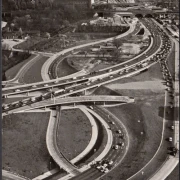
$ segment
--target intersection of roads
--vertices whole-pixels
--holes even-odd
[[[168,84],[165,94],[165,108],[167,107],[170,99],[175,98],[170,105],[173,107],[179,107],[179,103],[176,96],[174,98],[174,92],[178,93],[178,81],[179,63],[177,66],[175,80],[172,79],[172,75],[168,71],[166,60],[172,48],[172,38],[177,51],[179,44],[162,29],[162,27],[150,18],[144,18],[140,22],[148,29],[151,34],[150,38],[150,44],[148,49],[136,57],[123,63],[95,72],[71,78],[62,79],[60,78],[37,83],[2,88],[2,94],[3,98],[15,97],[17,95],[26,95],[26,99],[10,103],[4,103],[2,107],[3,109],[3,116],[13,113],[24,112],[34,109],[43,108],[48,109],[53,106],[55,106],[57,110],[51,110],[51,115],[47,133],[47,146],[50,154],[58,165],[63,169],[69,173],[67,176],[58,179],[91,180],[98,179],[120,164],[128,149],[128,134],[124,125],[110,112],[99,105],[103,105],[129,103],[135,103],[135,97],[119,96],[87,96],[86,91],[114,81],[140,73],[157,63],[159,63],[163,69],[164,77]],[[108,136],[107,144],[104,150],[94,161],[79,169],[75,164],[76,163],[65,158],[62,153],[58,149],[56,135],[57,126],[60,120],[60,114],[61,108],[65,105],[78,106],[88,113],[95,117],[100,121]],[[155,180],[162,180],[169,175],[175,166],[179,161],[177,157],[169,156],[170,157],[164,164],[150,179]],[[84,45],[67,49],[55,55],[49,55],[51,59],[45,66],[43,72],[47,75],[49,71],[50,64],[59,56],[80,48],[112,40],[110,37],[109,39]],[[163,139],[155,155],[144,167],[131,177],[128,179],[137,179],[142,172],[149,166],[155,157],[157,157],[163,147]],[[179,123],[178,119],[173,122],[172,126],[175,126],[173,141],[172,145],[179,149],[179,128],[178,130]],[[49,177],[53,174],[58,172],[58,169],[53,172],[46,173],[34,179],[34,180],[43,179]],[[107,165],[109,168],[106,173],[107,168],[102,171],[98,169],[97,161],[101,165],[110,163],[112,161],[112,165]],[[4,171],[2,176],[6,179],[13,179],[14,177]],[[22,75],[27,67],[26,66],[22,73],[18,73],[17,77],[8,83],[18,82],[18,77]],[[129,33],[123,36],[127,36],[131,33],[137,33],[138,29],[135,25]],[[32,94],[37,92],[41,94],[33,97]],[[176,52],[176,64],[179,57],[177,56],[178,52]],[[164,128],[167,123],[165,121],[166,117],[164,117]],[[117,132],[120,131],[123,136],[122,138]],[[15,179],[25,179],[19,176]],[[79,97],[78,93],[85,93]],[[164,116],[166,116],[166,108],[164,111]],[[164,139],[164,131],[161,138]],[[120,148],[116,149],[117,143]],[[36,61],[40,55],[38,55],[36,58]],[[92,146],[91,148],[88,152],[94,148]],[[109,126],[109,121],[112,123]]]

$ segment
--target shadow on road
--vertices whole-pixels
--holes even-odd
[[[172,108],[169,106],[164,107],[166,106],[160,106],[158,111],[158,115],[163,118],[164,118],[164,109],[166,112],[165,119],[168,120],[173,120],[171,121],[178,120],[178,107],[174,107]]]

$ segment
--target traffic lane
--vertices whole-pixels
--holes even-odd
[[[67,80],[63,80],[58,82],[58,80],[54,81],[55,82],[47,83],[39,84],[39,85],[34,83],[26,87],[12,87],[12,89],[4,90],[2,88],[2,93],[5,94],[16,94],[25,93],[29,91],[44,90],[54,87],[54,88],[56,87],[60,87],[65,85],[69,85],[73,83],[80,83],[88,80],[88,77],[83,77],[85,78],[80,77],[79,79],[78,76],[76,80],[71,79],[73,78]],[[20,91],[21,92],[16,92],[17,90],[18,88]],[[48,84],[47,86],[45,85]]]
[[[112,122],[115,122],[115,124],[113,124],[111,123],[111,126],[110,126],[113,133],[113,144],[112,148],[104,158],[105,159],[111,161],[111,160],[113,161],[113,165],[112,168],[115,168],[117,164],[120,160],[122,160],[123,155],[125,152],[126,147],[127,149],[127,136],[124,129],[123,128],[120,123],[117,122],[113,117],[109,116],[109,117],[105,115],[105,112],[100,109],[101,108],[97,108],[99,107],[95,108],[96,113],[99,113],[103,119],[109,123]],[[119,129],[122,133],[120,134],[123,134],[123,137],[118,134],[117,132]],[[114,148],[113,145],[118,145],[119,147],[116,151]],[[120,146],[120,143],[124,143],[124,146]]]
[[[49,85],[54,85],[50,83]],[[42,85],[38,85],[41,87],[42,87]],[[26,90],[30,87],[26,87],[28,88],[24,90]],[[62,79],[62,81],[63,81],[63,80]],[[44,84],[44,83],[43,82],[43,84]],[[24,86],[24,88],[25,88],[25,87]],[[4,93],[4,92],[3,91],[3,93]]]
[[[115,163],[118,153],[120,157],[121,156],[122,156],[127,146],[127,136],[124,129],[123,128],[120,123],[119,123],[112,117],[110,115],[106,116],[105,112],[101,110],[101,109],[97,107],[96,109],[95,107],[95,112],[99,113],[99,115],[101,115],[106,122],[110,124],[110,127],[113,134],[113,146],[116,145],[120,146],[119,147],[116,151],[112,146],[112,151],[107,154],[104,159],[106,159],[110,161],[111,160],[113,160]],[[124,146],[122,146],[119,144],[124,143]],[[119,129],[121,132],[122,133],[118,133]],[[116,123],[114,124],[110,123],[112,122]]]

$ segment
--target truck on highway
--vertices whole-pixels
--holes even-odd
[[[64,89],[59,89],[61,90],[54,91],[51,93],[55,96],[57,95],[60,94],[66,90]]]
[[[141,67],[144,67],[148,65],[148,63],[146,62],[144,63],[143,64],[142,62]]]
[[[30,99],[33,103],[34,101],[35,103],[36,99],[35,97],[31,97]]]

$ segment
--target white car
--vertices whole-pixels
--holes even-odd
[[[18,89],[16,89],[15,92],[20,92],[20,90]]]
[[[121,146],[124,147],[124,142],[123,143],[122,141]]]
[[[59,81],[54,81],[54,85],[55,84],[59,83]]]
[[[172,142],[172,137],[169,137],[169,141]]]
[[[111,162],[110,160],[108,164],[110,165],[114,164],[113,163],[112,159]]]
[[[36,88],[37,86],[36,85],[32,85],[32,88]]]
[[[44,87],[48,87],[48,84],[44,84]]]
[[[115,124],[113,121],[110,123],[114,125]]]
[[[121,132],[121,130],[116,131],[120,134]]]
[[[114,147],[115,150],[119,149],[119,147],[120,146],[116,145]]]
[[[109,165],[105,163],[103,166],[105,168]]]
[[[108,170],[110,169],[106,168],[104,169],[104,173],[106,173],[110,171]]]

